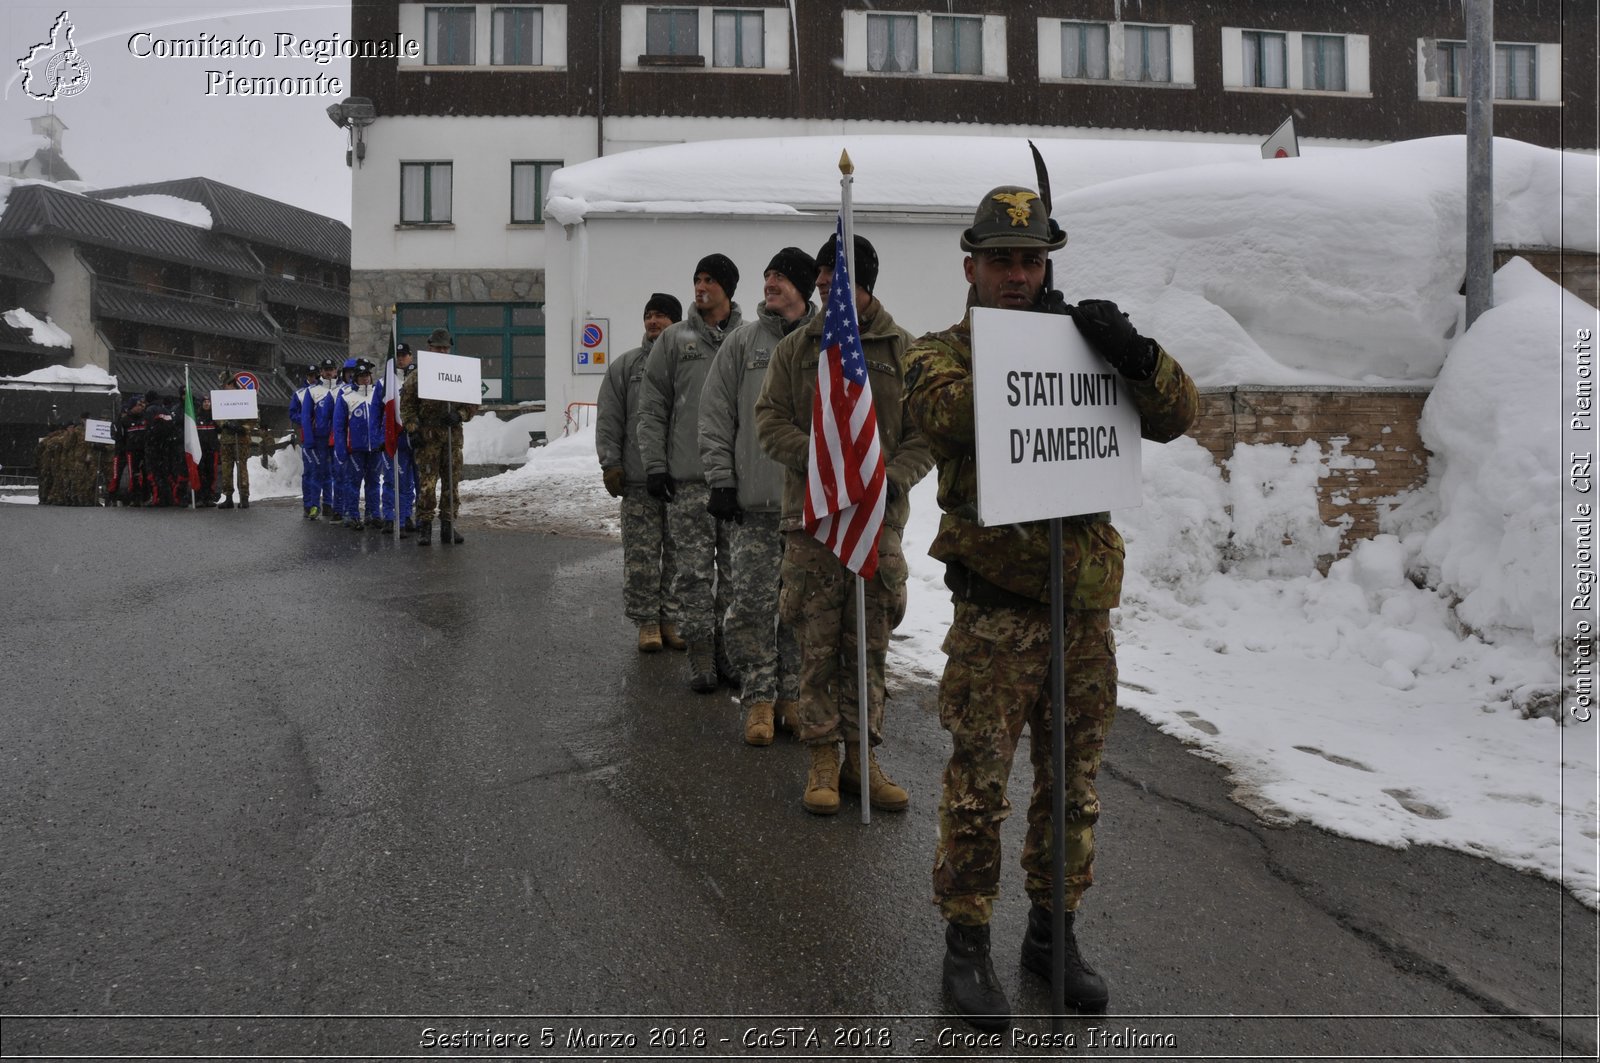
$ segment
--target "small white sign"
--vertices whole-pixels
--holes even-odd
[[[242,389],[219,389],[210,392],[212,418],[217,421],[254,419],[258,417],[257,391]]]
[[[575,330],[576,341],[574,351],[573,371],[577,374],[604,374],[608,368],[610,341],[609,318],[584,318],[579,321]]]
[[[85,439],[88,443],[114,445],[114,440],[112,432],[112,425],[110,421],[91,419],[85,419],[84,424]]]
[[[983,308],[972,309],[974,405],[979,522],[992,526],[1135,507],[1142,503],[1140,417],[1121,377],[1091,350],[1068,316]]]
[[[483,401],[480,360],[475,357],[461,356],[423,350],[417,353],[418,398],[478,405]]]
[[[483,402],[497,402],[501,400],[503,392],[502,381],[497,380],[484,380],[481,389]]]

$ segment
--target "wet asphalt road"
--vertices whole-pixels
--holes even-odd
[[[938,981],[943,926],[928,898],[938,784],[945,748],[929,687],[902,683],[892,691],[885,765],[913,794],[908,814],[812,818],[798,804],[807,757],[792,743],[746,748],[733,699],[687,692],[681,655],[639,656],[620,608],[620,549],[615,543],[464,526],[466,546],[426,548],[304,521],[283,501],[228,513],[0,507],[8,622],[0,648],[0,1055],[705,1057],[982,1056],[1546,1058],[1595,1054],[1596,917],[1549,882],[1442,849],[1384,850],[1305,827],[1269,828],[1227,800],[1223,772],[1126,712],[1106,755],[1100,857],[1079,936],[1113,989],[1112,1015],[1065,1019],[1061,1046],[976,1045],[966,1024],[945,1017]],[[994,926],[997,966],[1025,1036],[1050,1034],[1049,990],[1015,963],[1027,908],[1015,859],[1025,824],[1019,811],[1006,825],[1007,865]]]

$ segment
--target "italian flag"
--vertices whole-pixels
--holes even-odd
[[[190,489],[197,490],[200,485],[199,465],[202,458],[202,454],[193,402],[193,392],[188,388],[186,379],[183,428],[185,461]]]
[[[401,430],[398,412],[400,382],[396,369],[395,359],[391,358],[387,362],[383,384],[384,449],[387,455],[392,459],[397,451],[399,435]]]

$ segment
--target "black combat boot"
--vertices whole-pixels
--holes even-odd
[[[394,520],[384,520],[381,524],[381,531],[385,534],[392,534],[394,531]]]
[[[955,1011],[978,1029],[994,1031],[1007,1029],[1010,1024],[1010,1007],[993,968],[990,955],[990,930],[987,924],[972,926],[949,922],[946,929],[947,950],[943,963],[943,987]]]
[[[441,519],[440,524],[440,541],[442,545],[463,544],[465,540],[461,534],[455,531],[453,521]]]
[[[231,492],[224,495],[224,500],[216,506],[219,509],[233,509],[235,506]]]
[[[1109,1001],[1109,990],[1106,982],[1080,955],[1074,932],[1075,912],[1066,912],[1065,917],[1064,1002],[1079,1012],[1100,1014],[1105,1012]],[[1021,951],[1021,964],[1048,982],[1052,976],[1052,913],[1036,904],[1031,909]]]
[[[241,496],[239,506],[240,509],[249,509],[249,497],[247,493],[241,492]]]
[[[422,546],[430,545],[432,540],[432,527],[433,523],[430,519],[418,522],[417,539],[417,545]]]

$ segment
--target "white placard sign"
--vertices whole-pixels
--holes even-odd
[[[112,425],[110,421],[91,419],[87,419],[83,422],[86,442],[94,444],[114,445],[115,441],[112,432]]]
[[[477,405],[483,402],[480,360],[476,357],[460,356],[424,350],[417,353],[418,398]]]
[[[1120,376],[1090,349],[1068,316],[983,308],[972,309],[974,403],[979,521],[991,526],[1135,507],[1142,503],[1139,415]]]
[[[212,407],[211,414],[214,421],[254,419],[258,417],[257,391],[248,389],[220,389],[209,392]]]

